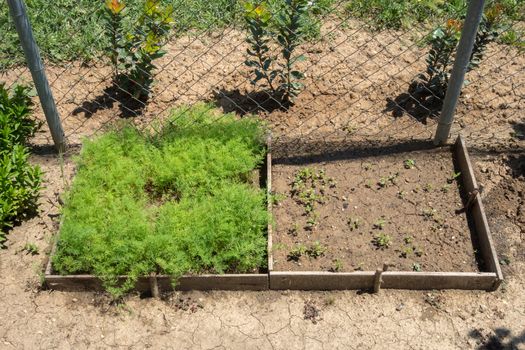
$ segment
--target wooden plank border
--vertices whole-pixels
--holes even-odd
[[[184,291],[191,290],[247,290],[260,291],[269,289],[269,273],[259,273],[257,274],[231,274],[215,275],[211,274],[199,275],[184,275],[178,279],[177,284],[174,289],[171,283],[172,277],[164,275],[159,275],[154,277],[159,288],[164,291],[171,290],[180,290]],[[50,289],[65,291],[100,291],[104,290],[102,282],[98,277],[89,274],[75,275],[56,275],[53,270],[52,265],[52,258],[56,252],[60,232],[60,228],[52,247],[51,252],[45,269],[44,278],[45,286]],[[263,166],[262,172],[266,186],[268,213],[271,214],[271,166],[272,162],[271,151],[271,136],[269,135],[266,140],[267,144],[267,154]],[[143,292],[150,291],[151,285],[151,277],[139,277],[134,289],[136,291]],[[268,226],[268,270],[273,265],[271,237],[272,223],[270,216]],[[122,282],[126,280],[127,276],[120,276],[119,279]],[[62,227],[62,219],[59,226]]]
[[[445,289],[480,290],[491,291],[497,289],[503,278],[479,192],[475,192],[478,188],[471,162],[463,139],[460,135],[452,148],[451,153],[461,173],[463,188],[466,192],[467,215],[471,215],[475,224],[475,231],[471,234],[477,234],[483,259],[488,271],[484,272],[421,272],[385,271],[380,274],[381,288],[394,289],[421,290]],[[362,289],[373,290],[376,271],[371,271],[340,273],[313,271],[273,271],[272,268],[269,272],[269,285],[272,290],[294,289],[299,290],[329,290]],[[469,193],[474,193],[470,204],[468,199]]]
[[[471,216],[474,222],[476,234],[482,257],[485,267],[488,271],[496,274],[496,279],[494,282],[493,290],[497,289],[503,280],[503,276],[494,244],[483,204],[471,161],[463,138],[460,134],[455,142],[454,151],[458,166],[462,174],[461,178],[463,183],[466,199],[467,213]],[[473,201],[469,204],[470,199],[473,195]]]

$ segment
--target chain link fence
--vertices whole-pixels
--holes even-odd
[[[84,137],[92,137],[124,119],[145,128],[165,119],[174,107],[190,108],[197,103],[207,103],[226,112],[233,112],[241,116],[254,113],[269,124],[275,141],[274,152],[280,157],[323,154],[357,148],[375,148],[426,143],[433,138],[443,98],[429,89],[423,93],[417,82],[428,69],[430,40],[437,27],[445,28],[463,20],[467,3],[459,1],[456,6],[434,5],[410,11],[388,15],[383,1],[371,1],[369,7],[362,1],[313,0],[307,3],[294,54],[305,58],[295,62],[301,88],[292,104],[259,83],[253,85],[253,67],[246,66],[249,34],[245,18],[251,16],[241,2],[232,0],[202,1],[163,1],[161,6],[170,5],[171,29],[160,36],[165,54],[153,61],[155,68],[147,72],[152,83],[147,85],[147,97],[136,95],[123,80],[116,79],[108,49],[113,33],[103,21],[110,3],[124,4],[126,8],[122,14],[124,33],[141,27],[139,14],[143,5],[140,1],[78,2],[63,1],[49,2],[27,1],[27,11],[46,66],[46,71],[69,146],[79,144]],[[468,72],[452,128],[452,136],[462,133],[470,144],[485,147],[518,145],[525,137],[523,111],[525,107],[525,66],[523,1],[504,1],[505,21],[498,29],[497,37],[488,43],[478,67]],[[0,78],[8,85],[32,82],[30,73],[23,63],[24,59],[6,3],[0,3],[0,29],[7,39],[0,46]],[[285,7],[295,1],[265,2],[269,17],[279,22]],[[278,30],[269,29],[269,51],[277,56],[279,50]],[[50,135],[44,127],[33,142],[40,146],[53,145]],[[34,111],[38,118],[44,120],[40,107]],[[393,1],[394,4],[420,3],[411,1]],[[250,11],[261,11],[260,1]]]

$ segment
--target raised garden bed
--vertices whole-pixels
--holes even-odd
[[[131,289],[143,292],[150,291],[154,294],[160,289],[189,290],[193,289],[260,290],[268,289],[267,259],[268,191],[266,178],[270,165],[264,131],[257,121],[246,118],[239,121],[231,115],[216,115],[205,106],[188,111],[177,110],[162,131],[154,136],[144,135],[131,128],[109,133],[94,141],[86,142],[78,161],[78,171],[68,194],[58,237],[45,272],[45,281],[48,287],[57,290],[108,290],[117,296]]]
[[[281,194],[281,202],[273,207],[278,229],[273,233],[270,270],[270,289],[328,290],[333,289],[371,289],[375,287],[403,289],[472,289],[495,290],[502,281],[502,276],[473,171],[464,141],[459,136],[451,152],[446,149],[429,149],[393,155],[371,154],[350,154],[348,160],[312,165],[274,165],[274,191]]]
[[[469,237],[467,241],[462,241],[455,252],[448,253],[447,259],[454,259],[454,253],[470,260],[457,263],[447,261],[447,266],[463,266],[463,271],[428,271],[426,263],[422,263],[423,271],[396,271],[396,267],[404,264],[388,266],[388,271],[382,265],[396,259],[387,259],[380,255],[376,260],[371,259],[368,271],[348,271],[343,262],[338,267],[330,255],[330,264],[318,270],[307,269],[316,264],[321,267],[320,260],[309,258],[303,260],[313,263],[305,267],[286,270],[280,269],[279,256],[282,258],[282,243],[279,241],[279,217],[276,218],[277,230],[271,225],[267,227],[267,240],[268,256],[266,272],[235,274],[200,274],[200,275],[185,275],[178,278],[177,290],[267,290],[299,289],[300,290],[372,289],[377,286],[396,289],[480,289],[481,290],[496,290],[503,278],[464,140],[459,136],[451,152],[428,150],[420,151],[435,157],[432,152],[441,152],[441,155],[449,158],[451,168],[444,171],[453,170],[449,180],[442,184],[446,190],[438,189],[452,198],[456,196],[460,199],[444,205],[449,205],[448,214],[463,216],[463,219],[457,219],[464,225],[463,238]],[[91,274],[58,275],[53,270],[52,260],[49,261],[45,273],[47,287],[60,290],[100,290],[104,288],[101,279]],[[268,210],[279,216],[279,206],[284,206],[286,200],[296,200],[295,198],[282,199],[272,186],[272,160],[269,145],[261,168],[260,182],[273,200],[267,202]],[[173,289],[172,278],[167,275],[141,276],[136,283],[134,289],[139,291],[149,291],[158,288],[163,290]],[[390,251],[402,257],[401,261],[410,261],[403,257],[403,251],[394,251],[391,245],[383,250],[377,244],[376,233],[387,232],[388,218],[385,218],[382,229],[380,223],[371,222],[372,229],[366,232],[371,237],[369,253]],[[419,258],[430,253],[423,251],[424,248],[419,248],[414,243],[422,231],[415,227],[413,241],[402,241],[411,247],[411,253],[416,256],[417,249],[423,249]],[[324,177],[326,194],[333,184],[335,189],[341,185],[329,178],[329,174],[325,173],[321,177]],[[326,247],[326,251],[315,253],[314,246],[305,244],[310,255],[327,256],[333,247]],[[403,169],[425,172],[425,168],[417,169],[417,159],[412,162],[403,163]],[[380,190],[389,188],[381,178],[367,187],[377,186]],[[346,228],[354,227],[349,231],[357,234],[360,224],[356,228],[355,221],[345,222]],[[425,220],[444,225],[430,216],[422,213]],[[440,248],[445,249],[455,249],[447,244]],[[336,247],[342,251],[346,250],[344,245]],[[118,278],[123,282],[128,276],[122,276]],[[56,252],[56,244],[52,251],[52,258]],[[467,254],[457,250],[466,248]],[[432,257],[427,258],[432,267]],[[474,250],[480,250],[476,258]],[[430,189],[421,189],[426,194]],[[392,239],[394,231],[389,230]],[[294,178],[287,179],[289,184]],[[467,208],[462,214],[460,209]],[[318,228],[312,227],[312,233]],[[308,215],[302,218],[307,221]],[[304,201],[298,203],[304,205]]]

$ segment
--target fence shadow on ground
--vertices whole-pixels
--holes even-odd
[[[238,89],[233,90],[220,90],[214,91],[212,103],[221,108],[226,113],[234,112],[242,116],[248,114],[255,114],[259,112],[266,112],[270,113],[276,110],[286,110],[286,105],[279,98],[272,95],[270,91],[258,91],[243,93]]]
[[[301,137],[295,137],[291,138],[282,138],[274,142],[272,154],[274,164],[291,164],[296,165],[323,162],[357,159],[367,157],[379,156],[409,152],[428,150],[437,148],[447,152],[451,152],[449,146],[441,147],[436,147],[431,140],[415,140],[383,142],[380,141],[376,142],[368,140],[359,141],[345,140],[339,140],[327,141],[321,137],[312,140],[308,140]]]
[[[89,119],[97,112],[101,110],[112,109],[116,103],[120,111],[119,117],[124,118],[128,118],[135,117],[141,114],[144,109],[147,105],[147,99],[141,98],[136,98],[127,91],[116,84],[112,84],[103,91],[103,93],[90,100],[84,102],[71,113],[74,115],[78,115],[83,113],[85,118]]]
[[[418,80],[414,80],[410,85],[408,91],[399,95],[394,98],[387,98],[386,108],[382,111],[385,113],[392,113],[393,118],[399,118],[406,114],[425,125],[428,123],[428,119],[438,117],[442,107],[443,101],[426,88],[422,86]]]
[[[519,348],[519,345],[525,344],[525,330],[517,335],[513,335],[511,330],[504,328],[496,328],[491,335],[485,335],[478,329],[474,329],[468,333],[470,337],[477,340],[478,344],[475,350],[514,350]]]

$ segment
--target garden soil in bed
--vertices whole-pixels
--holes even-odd
[[[274,204],[273,213],[276,227],[273,236],[274,271],[337,271],[342,272],[374,270],[388,262],[391,270],[408,271],[450,271],[471,272],[479,271],[475,255],[475,249],[465,213],[457,213],[463,206],[460,191],[461,177],[451,180],[456,174],[450,149],[446,148],[386,155],[349,153],[347,159],[326,159],[312,163],[307,160],[299,164],[274,164],[272,189],[278,201]],[[318,175],[322,169],[327,179],[333,179],[333,184],[324,186],[323,200],[314,203],[314,215],[306,213],[305,205],[300,202],[299,193],[292,191],[297,173],[306,168]],[[389,239],[389,246],[378,247],[377,236]],[[307,220],[317,214],[316,224],[312,228]],[[300,258],[290,256],[292,251],[300,251],[303,246]],[[319,183],[316,190],[317,195],[321,187]],[[322,255],[315,258],[316,252]]]

